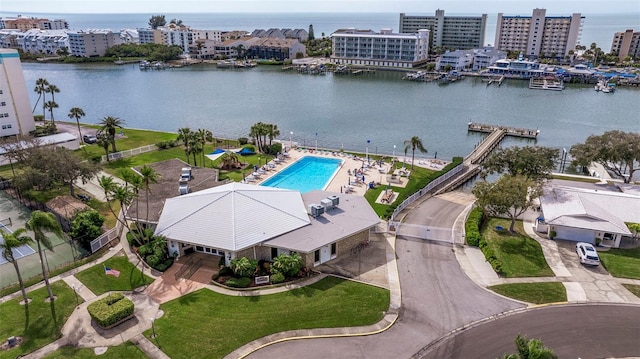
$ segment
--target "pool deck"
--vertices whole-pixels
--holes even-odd
[[[351,180],[351,186],[352,194],[364,195],[368,187],[368,183],[373,181],[377,184],[386,186],[388,184],[387,179],[387,174],[391,172],[391,164],[387,162],[380,168],[371,161],[371,167],[363,169],[363,174],[365,178],[364,183],[354,184],[354,175],[348,175],[355,169],[362,169],[364,158],[336,152],[303,150],[298,148],[290,150],[287,157],[284,157],[284,161],[276,164],[275,171],[270,171],[258,181],[252,183],[260,184],[268,179],[302,157],[309,156],[324,158],[336,158],[344,161],[328,185],[325,190],[327,191],[339,193],[345,192],[347,185]],[[415,166],[418,166],[434,170],[438,170],[445,166],[447,162],[435,159],[416,159]],[[405,187],[407,183],[407,177],[398,176],[398,182],[391,183],[390,185],[396,187]],[[400,162],[396,162],[395,167],[396,169],[402,166]],[[407,157],[407,163],[410,164],[411,159]]]

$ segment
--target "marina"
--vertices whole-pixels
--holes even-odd
[[[532,89],[551,90],[556,91],[560,91],[564,90],[564,82],[562,78],[550,77],[532,77],[529,82],[529,88]]]

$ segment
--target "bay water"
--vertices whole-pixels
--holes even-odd
[[[314,76],[282,71],[279,66],[261,66],[251,69],[217,69],[215,65],[205,64],[158,71],[140,71],[136,65],[23,63],[23,69],[28,88],[34,88],[37,78],[44,78],[62,90],[55,98],[60,107],[55,110],[55,118],[68,120],[67,113],[71,107],[82,107],[87,115],[82,122],[96,123],[106,116],[115,116],[124,120],[127,127],[171,131],[183,127],[210,129],[216,136],[229,138],[248,137],[250,126],[258,122],[278,124],[282,140],[298,142],[302,145],[351,150],[374,153],[401,154],[404,148],[403,142],[414,136],[420,137],[429,152],[426,156],[448,159],[468,154],[484,135],[466,132],[468,121],[540,129],[537,144],[566,149],[593,134],[601,134],[607,130],[640,131],[640,88],[621,88],[613,94],[597,93],[592,86],[568,85],[564,91],[529,90],[527,81],[507,80],[500,87],[487,85],[478,78],[469,78],[447,85],[404,81],[400,72],[378,71],[372,74]],[[531,140],[507,139],[503,145],[530,144]],[[30,90],[31,104],[35,103],[38,94]]]

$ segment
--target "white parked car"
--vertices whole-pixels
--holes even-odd
[[[582,264],[595,265],[599,265],[600,261],[597,252],[591,243],[580,242],[576,244],[576,251],[579,257]]]

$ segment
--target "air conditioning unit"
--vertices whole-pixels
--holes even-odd
[[[326,198],[332,201],[332,206],[335,207],[339,205],[339,197],[335,195],[333,195]]]
[[[321,205],[317,204],[312,204],[308,206],[309,212],[309,213],[312,217],[316,217],[321,215],[325,212],[325,208]]]
[[[321,205],[325,208],[325,212],[333,208],[333,203],[330,199],[326,198],[328,199],[322,199],[321,201]]]

